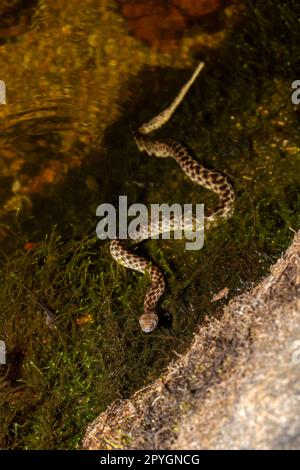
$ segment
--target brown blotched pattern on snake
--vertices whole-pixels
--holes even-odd
[[[204,63],[200,63],[189,80],[182,88],[177,96],[170,106],[163,111],[148,122],[142,125],[134,135],[136,143],[140,151],[144,151],[149,155],[154,155],[159,158],[171,157],[177,162],[183,171],[191,181],[216,193],[219,197],[219,203],[210,214],[205,214],[205,227],[206,229],[218,219],[230,217],[233,213],[235,196],[233,188],[227,177],[217,171],[207,169],[192,158],[186,148],[178,142],[172,139],[154,140],[146,135],[159,128],[169,120],[204,66]],[[158,316],[156,312],[156,306],[165,289],[165,283],[163,275],[160,270],[147,259],[136,254],[128,248],[125,241],[117,238],[110,242],[110,252],[112,256],[118,263],[127,268],[149,274],[151,281],[151,285],[145,296],[144,303],[144,312],[139,319],[140,326],[143,332],[148,333],[154,330],[158,323]],[[137,242],[147,238],[148,231],[146,226],[146,230],[140,234],[140,238]],[[158,233],[164,233],[164,225],[162,222],[157,229]],[[176,228],[170,224],[166,224],[169,231]]]

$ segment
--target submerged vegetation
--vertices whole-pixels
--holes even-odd
[[[151,336],[141,333],[138,325],[147,279],[135,273],[124,270],[111,259],[106,245],[95,237],[96,207],[103,202],[117,202],[119,194],[128,194],[128,202],[203,202],[209,206],[216,202],[211,193],[194,186],[184,178],[173,161],[163,161],[140,154],[136,148],[130,132],[132,126],[144,122],[167,104],[190,73],[163,68],[142,74],[127,85],[133,89],[141,82],[143,89],[127,103],[122,103],[124,111],[121,119],[106,130],[105,142],[83,167],[71,170],[64,180],[51,188],[47,196],[36,195],[31,215],[20,213],[9,226],[3,222],[2,229],[6,236],[3,242],[0,293],[0,339],[4,339],[7,347],[7,365],[1,365],[0,399],[1,415],[0,443],[2,448],[78,448],[86,425],[113,400],[128,395],[157,376],[173,357],[184,350],[202,316],[220,314],[224,301],[211,303],[212,296],[225,287],[229,288],[229,298],[252,285],[266,273],[270,265],[288,245],[299,224],[299,208],[300,138],[298,130],[300,108],[291,103],[291,82],[296,79],[300,61],[300,5],[297,1],[260,0],[249,2],[240,23],[217,51],[198,52],[208,65],[189,94],[161,135],[174,137],[188,145],[195,157],[209,167],[220,169],[230,176],[236,188],[237,200],[235,215],[230,221],[220,224],[206,235],[204,248],[199,252],[185,252],[183,241],[149,241],[137,249],[146,253],[161,267],[167,278],[167,289],[161,303],[162,325]],[[52,328],[47,327],[44,314],[34,299],[42,301],[58,316]]]

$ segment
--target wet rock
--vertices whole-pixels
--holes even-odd
[[[221,0],[197,0],[199,1],[191,0],[173,0],[171,3],[186,15],[193,17],[199,17],[207,15],[214,13],[224,6],[224,2]]]
[[[134,0],[124,0],[120,6],[120,10],[123,16],[127,21],[131,33],[141,40],[164,50],[170,50],[177,46],[180,38],[186,29],[190,26],[200,21],[204,21],[224,8],[231,2],[220,0],[200,0],[196,2],[193,0],[174,0],[167,2],[160,0],[145,0],[137,2]]]

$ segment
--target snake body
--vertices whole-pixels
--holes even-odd
[[[226,176],[217,171],[206,168],[193,159],[186,148],[176,140],[168,139],[152,139],[147,135],[160,127],[168,121],[182,100],[204,66],[204,63],[200,63],[189,80],[182,88],[171,105],[148,122],[142,125],[134,135],[135,141],[139,150],[160,158],[172,157],[191,181],[216,193],[219,198],[219,202],[212,212],[205,215],[205,225],[206,229],[218,219],[230,217],[233,212],[235,195],[232,185]],[[144,312],[139,319],[139,323],[143,332],[148,333],[155,329],[159,320],[156,310],[157,304],[165,289],[164,277],[159,268],[145,258],[134,253],[128,246],[125,240],[117,238],[110,242],[110,254],[120,265],[133,270],[149,274],[151,281],[151,285],[144,298]],[[179,228],[185,228],[184,225],[176,226],[173,218],[165,224],[163,220],[154,230],[158,233],[162,233],[167,230],[175,230]],[[144,227],[141,231],[137,242],[147,239],[149,232],[148,227]],[[153,236],[153,226],[151,232]]]

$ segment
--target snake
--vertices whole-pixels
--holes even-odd
[[[158,139],[151,138],[149,134],[161,127],[169,120],[185,96],[203,68],[205,64],[200,62],[189,79],[182,87],[176,97],[169,106],[149,121],[141,125],[134,133],[134,139],[139,150],[159,158],[165,158],[169,157],[175,160],[183,172],[192,182],[217,194],[219,199],[217,206],[212,210],[204,215],[205,230],[222,218],[227,219],[233,214],[234,208],[235,194],[233,186],[227,176],[219,171],[206,168],[193,158],[187,148],[181,143],[170,138]],[[165,281],[163,273],[154,263],[133,251],[126,240],[116,237],[110,241],[110,254],[115,261],[124,267],[144,274],[150,277],[151,284],[145,295],[143,313],[139,318],[139,324],[142,332],[149,333],[155,330],[159,322],[159,317],[157,313],[157,305],[165,290]],[[165,224],[162,220],[153,231],[162,234],[165,230],[165,226],[174,231],[179,227],[174,223],[174,217]],[[148,226],[140,231],[139,239],[135,240],[136,243],[149,238]],[[185,228],[183,219],[179,228]]]

